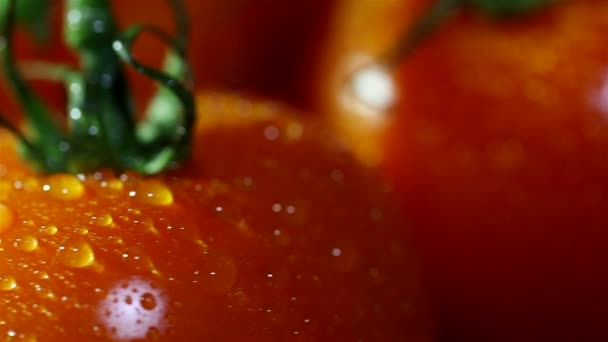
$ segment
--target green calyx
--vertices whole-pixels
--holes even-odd
[[[468,0],[467,2],[485,12],[495,16],[507,16],[523,14],[533,11],[552,4],[559,0]]]
[[[14,0],[9,0],[4,8],[0,5],[0,13],[4,16],[0,23],[0,33],[4,39],[0,52],[4,74],[26,116],[27,129],[23,132],[0,116],[0,125],[14,133],[19,140],[21,153],[40,170],[46,172],[83,172],[104,168],[120,171],[132,170],[145,174],[158,173],[187,158],[190,153],[195,113],[194,98],[188,86],[190,73],[185,50],[187,27],[185,12],[181,0],[171,0],[178,23],[177,35],[173,36],[154,26],[135,25],[121,32],[115,23],[108,0],[66,0],[65,9],[64,41],[80,58],[80,69],[40,62],[29,64],[23,71],[16,66],[13,53],[13,34],[17,11]],[[63,81],[68,97],[66,118],[67,124],[63,125],[55,121],[46,106],[27,84],[26,77]],[[130,88],[123,69],[126,64],[138,72],[159,83],[159,89],[153,98],[143,119],[137,120]],[[133,44],[142,33],[153,34],[170,47],[163,71],[141,64],[131,53]]]
[[[426,38],[450,17],[454,13],[462,9],[470,8],[495,18],[510,18],[527,14],[559,2],[561,0],[436,0],[429,10],[424,13],[418,21],[414,23],[414,26],[406,31],[392,50],[382,57],[386,65],[393,66],[397,65],[408,55]]]

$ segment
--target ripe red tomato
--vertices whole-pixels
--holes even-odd
[[[607,172],[606,96],[608,49],[605,43],[608,7],[604,2],[580,1],[568,3],[520,20],[497,23],[467,12],[456,17],[403,65],[400,74],[402,93],[397,120],[391,132],[388,159],[398,176],[408,214],[423,244],[429,264],[435,269],[433,283],[440,302],[444,303],[442,314],[452,335],[458,338],[501,341],[592,340],[606,338],[604,308],[608,301],[604,290],[608,285],[608,278],[599,270],[608,256],[605,245]]]
[[[430,341],[430,329],[415,258],[407,239],[406,228],[391,199],[391,192],[372,170],[362,167],[317,124],[296,118],[291,109],[276,103],[218,94],[198,97],[200,117],[192,162],[183,169],[156,177],[143,177],[130,173],[119,175],[105,171],[84,175],[36,175],[13,154],[13,140],[2,130],[0,136],[0,337],[21,340],[148,340],[171,341],[209,340],[235,341],[382,340]]]
[[[592,341],[608,339],[605,329],[608,279],[601,270],[608,257],[606,246],[608,166],[605,156],[608,145],[608,136],[606,132],[608,53],[605,37],[608,32],[608,6],[604,1],[568,1],[528,16],[496,21],[469,9],[453,16],[421,44],[412,55],[402,61],[397,72],[397,105],[378,133],[363,126],[356,139],[349,138],[364,160],[368,158],[367,149],[375,145],[376,156],[398,184],[405,214],[412,226],[425,259],[440,328],[440,341]],[[369,11],[358,26],[371,36],[394,37],[392,23],[381,25],[382,16]],[[366,43],[365,37],[347,42],[371,54],[386,48],[382,43]],[[403,30],[412,24],[409,14],[403,14]],[[352,28],[333,40],[346,40]],[[330,63],[336,65],[348,56],[340,55]],[[407,1],[394,1],[407,8]]]

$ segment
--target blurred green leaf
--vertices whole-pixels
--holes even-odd
[[[556,2],[558,0],[468,0],[470,4],[478,8],[483,11],[495,16],[504,16],[521,14],[538,9]]]
[[[16,16],[18,23],[24,26],[35,38],[40,43],[48,42],[51,30],[51,15],[50,11],[56,0],[18,0],[16,3]],[[6,17],[6,13],[8,6],[8,1],[4,0],[0,0],[0,24]]]

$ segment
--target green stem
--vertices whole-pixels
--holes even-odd
[[[419,20],[415,22],[413,27],[405,31],[395,46],[384,55],[382,59],[387,66],[391,67],[395,67],[407,56],[415,50],[421,42],[437,29],[451,14],[461,6],[463,0],[440,0],[435,2],[431,9],[426,12]]]
[[[170,88],[160,85],[156,93],[149,103],[144,120],[138,125],[137,136],[142,142],[149,143],[153,141],[166,140],[170,140],[180,128],[177,126],[181,123],[175,120],[177,114],[182,119],[186,114],[186,110],[179,99]],[[182,1],[178,0],[170,0],[172,7],[173,7],[177,25],[177,35],[174,40],[168,39],[166,34],[155,35],[174,47],[167,54],[163,66],[163,71],[169,76],[187,85],[192,85],[191,73],[188,64],[186,61],[186,45],[188,34],[188,25],[187,16]],[[171,108],[179,108],[179,113],[171,110]],[[165,35],[165,39],[161,38]]]
[[[2,44],[0,51],[3,61],[3,69],[7,80],[24,111],[31,129],[32,138],[26,139],[24,135],[20,140],[26,145],[25,153],[31,153],[35,155],[25,156],[36,160],[39,167],[53,171],[61,169],[65,159],[61,152],[57,150],[54,146],[58,146],[64,141],[64,137],[58,124],[54,122],[50,114],[43,103],[31,90],[27,85],[16,65],[13,50],[13,34],[15,23],[16,8],[15,7],[15,0],[8,0],[5,17],[1,24],[0,33],[4,39],[4,44]]]
[[[164,126],[163,134],[158,134],[152,137],[152,142],[148,144],[152,149],[148,151],[154,156],[160,155],[167,156],[166,146],[172,146],[172,155],[184,157],[188,154],[192,138],[192,129],[194,125],[195,113],[195,106],[193,94],[184,86],[179,78],[174,77],[168,73],[156,70],[139,62],[131,53],[132,46],[138,37],[145,32],[151,33],[164,41],[171,47],[176,50],[175,54],[180,54],[180,43],[178,39],[174,39],[164,32],[153,26],[136,25],[125,31],[121,39],[117,40],[113,45],[116,52],[121,59],[135,68],[135,70],[159,82],[171,94],[160,93],[161,99],[170,100],[163,97],[170,95],[178,100],[178,104],[182,110],[180,115],[170,114],[172,119]],[[143,124],[157,125],[160,117],[151,117],[149,122]],[[153,157],[154,161],[159,161],[158,157]],[[171,129],[167,135],[166,129]],[[168,118],[165,114],[162,118]],[[160,140],[164,144],[159,144]]]
[[[414,24],[413,27],[407,29],[398,40],[394,47],[381,56],[381,60],[390,68],[395,68],[409,55],[427,38],[433,33],[453,14],[460,9],[466,7],[474,8],[484,13],[498,18],[503,17],[509,17],[526,14],[539,9],[559,2],[559,0],[437,0],[430,9],[423,14]]]
[[[66,0],[64,39],[67,45],[76,52],[80,62],[80,70],[74,70],[63,66],[37,63],[26,68],[26,77],[41,77],[64,82],[68,96],[66,133],[62,130],[28,86],[15,64],[12,52],[12,36],[15,12],[14,0],[10,0],[6,11],[7,15],[0,28],[6,42],[2,50],[5,74],[27,116],[34,138],[28,138],[6,120],[0,118],[0,125],[16,135],[43,171],[52,172],[81,172],[99,168],[108,168],[119,170],[131,169],[147,174],[156,173],[189,156],[195,112],[193,94],[182,82],[188,80],[189,68],[185,60],[186,37],[188,28],[183,1],[171,0],[178,19],[177,36],[173,37],[154,27],[140,25],[121,33],[117,29],[108,0]],[[123,69],[123,62],[132,66],[138,71],[163,85],[154,100],[165,105],[163,114],[165,129],[147,139],[143,139],[138,135],[144,125],[159,126],[157,118],[152,115],[141,123],[136,123],[132,94]],[[134,41],[142,32],[150,32],[168,43],[172,51],[169,56],[166,73],[142,64],[133,57],[130,50]]]

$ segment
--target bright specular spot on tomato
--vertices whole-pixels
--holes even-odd
[[[379,115],[390,107],[394,103],[396,96],[396,86],[392,77],[388,70],[379,65],[369,65],[355,72],[352,76],[352,88],[355,97],[365,105],[371,107]]]
[[[126,280],[117,282],[108,292],[107,296],[101,302],[98,309],[100,320],[113,338],[120,340],[140,339],[144,338],[152,340],[163,334],[170,325],[166,318],[167,314],[167,298],[163,290],[149,280],[138,277],[134,277]]]

